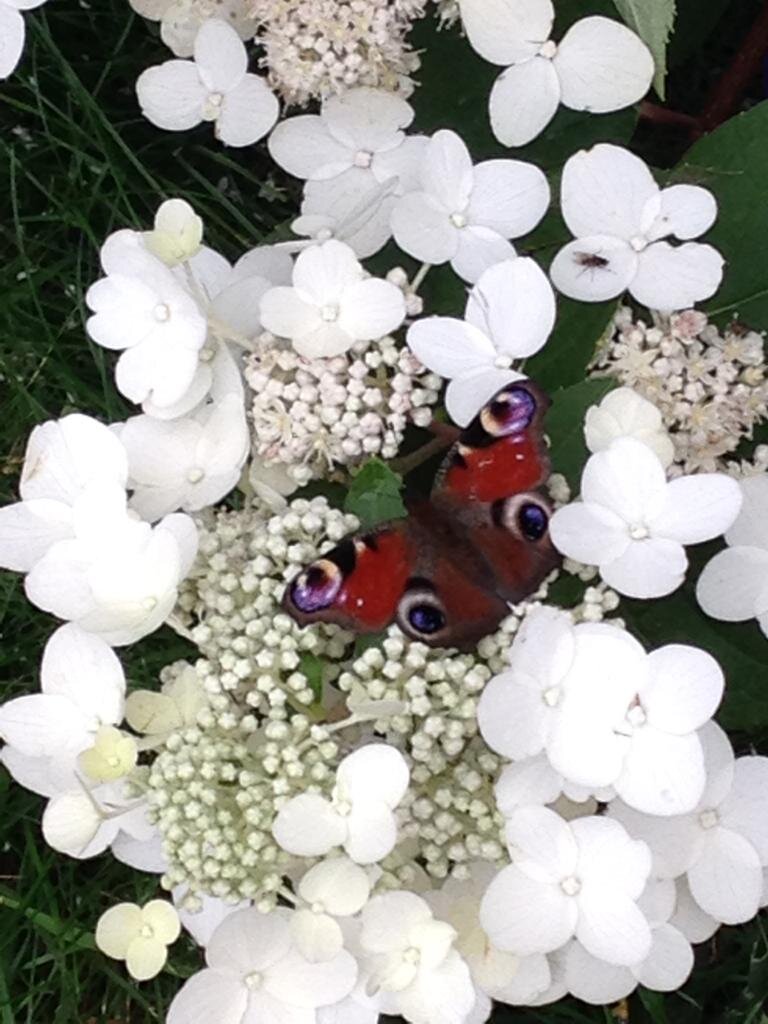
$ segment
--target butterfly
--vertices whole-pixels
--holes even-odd
[[[496,393],[460,435],[438,471],[430,498],[407,502],[408,516],[346,538],[299,573],[287,586],[282,606],[301,625],[317,622],[335,623],[357,633],[377,633],[394,621],[407,636],[432,646],[470,649],[509,615],[509,606],[531,594],[560,561],[547,533],[551,509],[542,488],[549,474],[549,458],[541,424],[550,400],[538,386],[528,379],[509,384]]]

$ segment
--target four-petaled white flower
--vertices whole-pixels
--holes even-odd
[[[307,1024],[315,1019],[315,1010],[321,1006],[338,1002],[353,990],[357,976],[357,966],[354,958],[344,949],[332,959],[319,963],[309,963],[292,945],[289,912],[279,909],[265,915],[252,907],[229,915],[216,929],[206,947],[207,967],[187,980],[173,1000],[167,1015],[167,1024],[194,1024],[207,1019],[236,1024],[246,1024],[253,1021],[278,1021],[282,1024]]]
[[[490,884],[481,904],[480,920],[494,946],[521,956],[557,950],[574,935],[591,954],[609,963],[629,966],[644,961],[651,949],[651,930],[637,903],[651,872],[651,854],[645,843],[632,840],[617,822],[598,817],[584,817],[568,823],[546,807],[520,807],[507,821],[505,832],[513,863],[501,870]]]
[[[741,505],[741,492],[736,482],[723,474],[705,473],[681,477],[668,482],[660,460],[645,444],[629,437],[614,440],[608,449],[589,457],[581,479],[581,500],[557,510],[549,523],[553,544],[567,557],[598,567],[603,581],[620,593],[631,597],[650,598],[672,593],[683,581],[688,563],[683,545],[699,543],[721,535],[733,524]]]
[[[174,266],[179,263],[192,258],[200,251],[203,233],[203,221],[195,212],[192,206],[183,199],[170,199],[161,204],[155,214],[153,230],[143,233],[144,243],[151,252],[169,266]]]
[[[247,71],[248,61],[246,49],[236,30],[229,23],[211,18],[203,24],[195,38],[193,60],[171,60],[143,71],[136,83],[137,96],[143,113],[156,127],[177,131],[189,129],[204,121],[213,122],[216,136],[223,143],[235,147],[249,146],[267,134],[277,121],[279,113],[278,101],[263,79]]]
[[[0,79],[6,78],[13,73],[20,61],[24,46],[26,32],[24,19],[21,11],[33,9],[42,5],[47,0],[0,0]]]
[[[408,330],[407,341],[410,348],[425,366],[449,380],[445,398],[446,411],[457,424],[465,426],[498,389],[524,376],[512,368],[514,361],[531,356],[545,344],[555,322],[555,298],[546,276],[532,259],[521,257],[499,263],[484,271],[470,292],[463,320],[437,316],[419,319]]]
[[[177,57],[189,57],[193,55],[195,38],[202,24],[214,15],[232,25],[244,42],[254,37],[256,22],[245,0],[215,0],[214,4],[192,0],[129,0],[131,7],[140,15],[150,20],[160,22],[160,35],[162,40]]]
[[[660,410],[651,402],[629,387],[619,387],[608,392],[598,405],[593,405],[587,410],[584,426],[584,434],[588,449],[593,453],[607,449],[613,441],[620,437],[631,437],[646,444],[657,456],[665,468],[672,463],[674,456],[674,445],[664,425]]]
[[[627,107],[641,99],[649,89],[654,71],[654,62],[649,50],[635,33],[621,23],[601,16],[586,17],[573,24],[558,45],[550,37],[555,15],[552,0],[458,0],[461,17],[471,45],[485,60],[507,68],[493,85],[489,105],[492,129],[498,140],[508,146],[523,146],[538,136],[552,119],[561,103],[572,110],[606,113]]]
[[[704,748],[707,783],[703,796],[691,814],[660,818],[640,813],[617,801],[610,805],[609,814],[624,825],[630,834],[648,843],[654,858],[654,872],[657,877],[674,879],[685,873],[694,900],[708,916],[726,924],[737,924],[751,919],[760,907],[763,895],[763,869],[768,863],[768,757],[748,756],[735,760],[729,740],[715,723],[709,723],[700,733]]]
[[[335,179],[353,169],[363,173],[369,185],[381,184],[395,178],[399,192],[413,187],[414,173],[427,140],[422,136],[406,137],[403,130],[409,126],[414,116],[413,108],[402,98],[384,90],[367,87],[357,87],[327,98],[323,103],[319,115],[302,115],[282,121],[269,136],[268,145],[271,156],[285,170],[299,178],[315,181]]]
[[[687,308],[713,295],[721,283],[724,259],[711,245],[689,241],[707,232],[717,217],[717,204],[711,193],[702,187],[682,184],[660,189],[645,163],[626,149],[610,144],[600,144],[575,154],[565,163],[561,184],[561,206],[563,218],[575,238],[557,253],[549,270],[554,284],[565,295],[585,301],[601,301],[614,298],[626,290],[639,302],[650,308],[667,312]],[[663,239],[672,236],[686,243],[675,247]]]
[[[308,181],[305,186],[300,216],[293,221],[291,227],[294,232],[319,242],[333,238],[349,245],[360,259],[367,258],[380,250],[391,237],[390,218],[395,203],[397,189],[395,179],[379,184],[364,169],[352,168],[341,176],[332,180]]]
[[[120,903],[105,911],[98,920],[95,935],[96,946],[108,957],[118,960],[124,960],[129,974],[137,981],[146,981],[156,976],[163,968],[167,960],[168,946],[176,941],[180,933],[180,922],[177,912],[171,903],[160,899],[150,901],[142,907],[132,903]]]
[[[490,266],[516,255],[510,240],[530,232],[541,220],[549,204],[550,192],[544,173],[532,164],[513,160],[489,160],[474,166],[466,145],[456,133],[442,129],[432,137],[420,161],[416,189],[399,198],[393,209],[391,223],[396,242],[403,251],[430,264],[450,263],[454,271],[467,282],[474,282]]]
[[[274,334],[291,340],[296,351],[307,358],[330,357],[344,353],[358,341],[369,341],[383,336],[399,327],[405,316],[405,302],[402,291],[388,281],[366,276],[352,249],[343,243],[331,240],[304,250],[297,258],[293,272],[293,287],[274,287],[262,296],[260,305],[262,325]]]
[[[358,864],[371,864],[383,859],[394,848],[397,837],[397,825],[393,810],[400,802],[408,787],[409,771],[403,755],[393,747],[380,743],[363,746],[342,760],[337,770],[336,781],[331,800],[314,793],[305,793],[291,799],[280,809],[273,826],[274,837],[284,850],[300,856],[322,856],[337,846],[342,846],[350,858]]]
[[[362,928],[359,939],[369,974],[369,990],[380,992],[382,1012],[401,1015],[420,1024],[459,1024],[467,1018],[475,1003],[476,995],[469,968],[453,947],[457,934],[451,925],[435,919],[427,902],[413,892],[396,891],[374,896],[362,910]]]
[[[755,617],[764,633],[768,636],[768,474],[743,479],[740,483],[743,500],[742,508],[737,518],[725,535],[727,548],[717,553],[706,566],[697,582],[696,595],[703,610],[712,617],[729,622],[746,620]]]
[[[368,900],[371,884],[366,870],[346,857],[340,856],[325,859],[308,870],[302,877],[298,885],[298,894],[307,906],[298,908],[291,918],[291,931],[296,948],[311,962],[322,962],[334,958],[344,946],[344,936],[337,917],[346,918],[358,913]]]
[[[137,689],[130,692],[125,703],[125,720],[134,731],[155,739],[160,744],[172,731],[196,725],[198,712],[208,705],[209,699],[202,680],[194,666],[188,665],[177,675],[163,684],[160,691]]]

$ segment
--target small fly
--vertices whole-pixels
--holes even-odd
[[[594,253],[582,252],[577,252],[574,254],[576,263],[584,269],[601,269],[609,266],[609,260],[606,258]]]

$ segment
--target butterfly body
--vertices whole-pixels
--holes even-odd
[[[550,471],[541,422],[549,400],[530,380],[508,385],[495,395],[460,436],[437,475],[431,498],[408,503],[408,516],[344,540],[289,582],[282,604],[301,625],[317,621],[333,622],[359,633],[374,633],[395,621],[405,633],[432,646],[468,648],[496,627],[509,612],[509,605],[530,595],[559,561],[548,537],[549,504],[540,490]]]

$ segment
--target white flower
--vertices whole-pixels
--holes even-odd
[[[506,835],[513,863],[501,870],[487,889],[480,908],[481,924],[496,947],[520,955],[553,952],[574,935],[591,954],[612,964],[630,965],[644,960],[651,948],[651,930],[637,903],[650,873],[651,855],[645,843],[633,841],[615,820],[586,816],[568,824],[546,807],[519,808],[506,822]]]
[[[528,805],[548,805],[567,820],[586,815],[595,814],[598,808],[598,801],[607,802],[616,796],[612,787],[586,787],[573,783],[553,768],[546,755],[543,753],[533,757],[507,764],[502,771],[494,788],[494,793],[499,811],[507,819],[518,807]]]
[[[32,603],[58,617],[75,622],[88,632],[96,633],[112,645],[126,645],[155,630],[165,619],[175,604],[178,585],[187,574],[196,555],[197,531],[192,519],[181,514],[169,515],[154,527],[127,516],[123,489],[105,488],[87,491],[74,507],[73,538],[55,543],[29,572],[25,581],[25,592]]]
[[[392,214],[391,226],[398,246],[410,255],[431,264],[450,262],[455,272],[466,281],[475,282],[485,269],[516,254],[509,240],[526,234],[539,223],[549,205],[550,191],[544,174],[534,165],[515,160],[489,160],[474,166],[467,148],[461,138],[453,131],[441,130],[433,136],[419,162],[417,188],[398,199]]]
[[[717,203],[710,192],[698,186],[676,185],[661,190],[643,161],[624,148],[600,143],[589,150],[579,151],[565,163],[561,184],[561,206],[563,218],[575,238],[556,254],[549,272],[556,287],[567,296],[586,301],[603,301],[617,296],[627,289],[637,301],[653,309],[669,311],[687,308],[715,293],[722,279],[723,258],[713,246],[687,241],[707,232],[717,217]],[[663,240],[671,235],[687,243],[676,247]]]
[[[682,875],[675,880],[676,892],[676,900],[674,913],[669,922],[680,931],[691,944],[701,943],[710,939],[720,927],[720,922],[705,913],[696,902],[691,894],[686,876]]]
[[[134,731],[162,741],[173,731],[196,725],[198,712],[208,705],[208,697],[201,678],[194,666],[187,665],[171,679],[163,683],[160,692],[140,689],[134,690],[128,695],[125,705],[125,719]]]
[[[346,918],[358,913],[368,900],[371,884],[366,871],[348,858],[341,856],[326,859],[308,870],[302,877],[298,885],[298,894],[307,906],[296,910],[291,919],[291,931],[296,948],[311,962],[321,962],[333,959],[344,946],[344,936],[336,917]]]
[[[247,41],[253,37],[256,27],[255,21],[247,3],[242,0],[129,0],[131,7],[139,14],[152,21],[160,21],[160,35],[163,41],[177,57],[189,57],[193,54],[195,38],[203,22],[214,16],[226,21],[235,29],[242,40]]]
[[[607,449],[614,440],[620,437],[631,437],[646,444],[657,456],[666,469],[674,459],[674,445],[664,426],[661,412],[654,404],[629,387],[620,387],[609,391],[598,405],[591,406],[586,413],[584,431],[587,447],[593,454]]]
[[[763,867],[768,864],[768,758],[748,755],[735,761],[730,743],[721,728],[710,722],[700,733],[704,749],[707,783],[703,796],[692,813],[673,817],[658,818],[642,814],[617,801],[610,805],[609,814],[623,824],[631,834],[646,841],[654,856],[654,872],[659,878],[674,878],[686,872],[691,895],[700,908],[710,917],[727,924],[741,923],[754,917],[761,903],[763,888]]]
[[[475,992],[468,967],[452,946],[457,932],[448,924],[434,919],[428,903],[412,892],[395,891],[373,897],[363,909],[360,945],[366,956],[366,966],[370,972],[369,989],[381,991],[383,1012],[402,1015],[415,1024],[463,1024],[475,1003]]]
[[[351,168],[342,175],[331,180],[309,181],[305,185],[300,217],[293,221],[291,227],[294,232],[321,242],[334,238],[349,245],[360,259],[367,258],[380,250],[391,237],[390,219],[396,198],[396,182],[394,178],[381,184],[372,179],[368,172],[359,168]]]
[[[470,292],[463,321],[447,317],[429,317],[418,320],[409,328],[407,339],[409,347],[425,366],[449,380],[445,398],[446,408],[453,421],[465,427],[480,409],[499,389],[523,376],[511,368],[514,361],[535,354],[545,343],[555,322],[555,304],[554,295],[545,275],[531,258],[516,258],[492,266],[483,272]]]
[[[192,416],[166,421],[144,415],[131,418],[120,427],[119,436],[129,455],[129,486],[134,491],[129,505],[148,521],[153,521],[174,510],[196,511],[214,504],[231,491],[238,481],[249,450],[249,438],[242,396],[231,393],[219,401],[204,405]]]
[[[409,774],[407,765],[400,751],[383,743],[366,745],[344,758],[337,769],[336,782],[331,801],[317,794],[308,793],[292,798],[281,808],[273,825],[273,835],[283,849],[300,856],[322,856],[336,846],[342,846],[351,859],[359,864],[370,864],[382,859],[394,848],[397,837],[397,825],[393,810],[399,803],[408,788]]]
[[[151,252],[169,266],[191,259],[200,251],[203,233],[203,221],[195,212],[192,206],[183,199],[171,199],[162,203],[156,212],[153,231],[144,232],[144,243]]]
[[[583,18],[572,25],[559,44],[550,39],[555,13],[551,0],[458,0],[462,21],[472,47],[489,62],[507,67],[493,86],[489,105],[492,129],[499,141],[508,146],[523,146],[540,134],[555,114],[560,103],[571,109],[602,113],[619,110],[640,100],[649,89],[654,71],[653,57],[641,40],[622,23],[600,16]]]
[[[768,475],[764,474],[740,480],[743,502],[741,511],[733,524],[724,535],[728,548],[717,553],[706,566],[697,582],[696,595],[703,610],[712,617],[726,621],[741,621],[755,617],[764,633],[768,636]]]
[[[293,272],[293,287],[277,287],[268,291],[261,299],[261,320],[266,329],[279,336],[291,339],[298,354],[309,358],[328,357],[345,353],[355,342],[380,338],[399,327],[405,316],[405,304],[402,291],[388,281],[368,277],[349,246],[334,240],[305,249],[297,258]]]
[[[602,579],[615,590],[630,597],[651,598],[671,593],[682,583],[688,565],[683,545],[700,543],[718,536],[731,526],[741,506],[741,493],[735,481],[722,474],[695,474],[667,482],[664,469],[657,456],[642,442],[629,438],[614,440],[608,449],[589,457],[581,479],[581,500],[556,511],[550,522],[550,534],[555,547],[568,557],[599,568]]]
[[[123,351],[116,365],[115,376],[117,387],[129,400],[140,403],[150,399],[160,407],[174,405],[189,387],[198,365],[199,353],[206,339],[207,323],[195,300],[185,289],[166,265],[146,249],[138,232],[124,231],[111,235],[101,250],[101,263],[107,275],[92,285],[86,295],[86,301],[94,314],[87,320],[86,327],[93,340],[106,348]]]
[[[565,983],[570,993],[583,1001],[596,1005],[611,1003],[626,997],[640,984],[652,990],[670,992],[682,987],[690,974],[694,961],[693,952],[687,938],[669,921],[675,905],[675,887],[671,881],[650,881],[637,903],[650,924],[652,940],[650,952],[642,962],[628,966],[615,966],[593,956],[577,941],[570,942],[564,952]]]
[[[124,783],[120,781],[101,785],[89,790],[81,786],[80,790],[70,789],[57,793],[49,800],[42,817],[42,831],[44,839],[53,849],[77,859],[85,859],[98,855],[112,845],[116,857],[130,864],[135,862],[131,854],[136,852],[136,847],[154,846],[158,834],[147,818],[147,805],[145,800],[126,795]],[[156,870],[141,858],[136,865],[141,870]],[[124,858],[121,845],[126,839],[131,852]]]
[[[74,536],[73,507],[86,489],[103,484],[124,487],[127,480],[127,457],[124,448],[108,428],[92,418],[79,414],[71,414],[57,421],[48,421],[34,428],[28,440],[19,487],[22,501],[0,509],[0,566],[27,573],[55,543]]]
[[[23,51],[25,39],[25,24],[21,11],[36,8],[43,4],[47,0],[0,0],[0,79],[7,78],[16,69]]]
[[[217,928],[206,947],[207,967],[187,980],[173,1000],[166,1019],[168,1024],[192,1024],[209,1019],[228,1024],[246,1024],[251,1021],[278,1021],[282,1024],[308,1024],[315,1019],[315,1008],[339,1001],[351,991],[356,981],[357,966],[353,957],[344,949],[331,960],[316,964],[309,963],[292,947],[288,913],[280,910],[265,915],[253,908],[230,914]]]
[[[248,62],[247,52],[236,30],[224,21],[211,18],[203,24],[194,40],[194,60],[171,60],[146,70],[140,75],[136,83],[137,96],[143,113],[155,125],[164,129],[177,131],[191,128],[204,121],[214,122],[216,137],[228,146],[239,147],[251,145],[267,134],[278,119],[279,103],[262,78],[247,72]]]
[[[482,896],[496,873],[494,865],[480,861],[467,865],[468,878],[461,880],[451,877],[446,880],[440,889],[428,892],[425,897],[436,915],[456,930],[455,948],[468,965],[474,982],[480,991],[493,999],[514,1005],[526,1005],[548,989],[551,982],[550,969],[546,957],[540,954],[526,957],[519,957],[494,947],[480,924],[479,911]]]
[[[370,186],[397,178],[400,191],[412,188],[414,171],[421,157],[426,140],[422,137],[406,138],[403,129],[408,127],[414,116],[413,108],[402,98],[382,89],[358,87],[330,97],[323,102],[320,115],[302,115],[288,119],[277,125],[268,140],[269,151],[275,161],[288,172],[300,178],[316,181],[334,179],[353,168],[364,172]]]
[[[167,947],[178,939],[180,932],[180,924],[178,914],[171,903],[160,899],[150,901],[142,907],[132,903],[120,903],[105,911],[98,920],[95,935],[96,946],[108,957],[118,960],[124,960],[129,974],[137,981],[146,981],[156,976],[163,968],[167,959]]]

